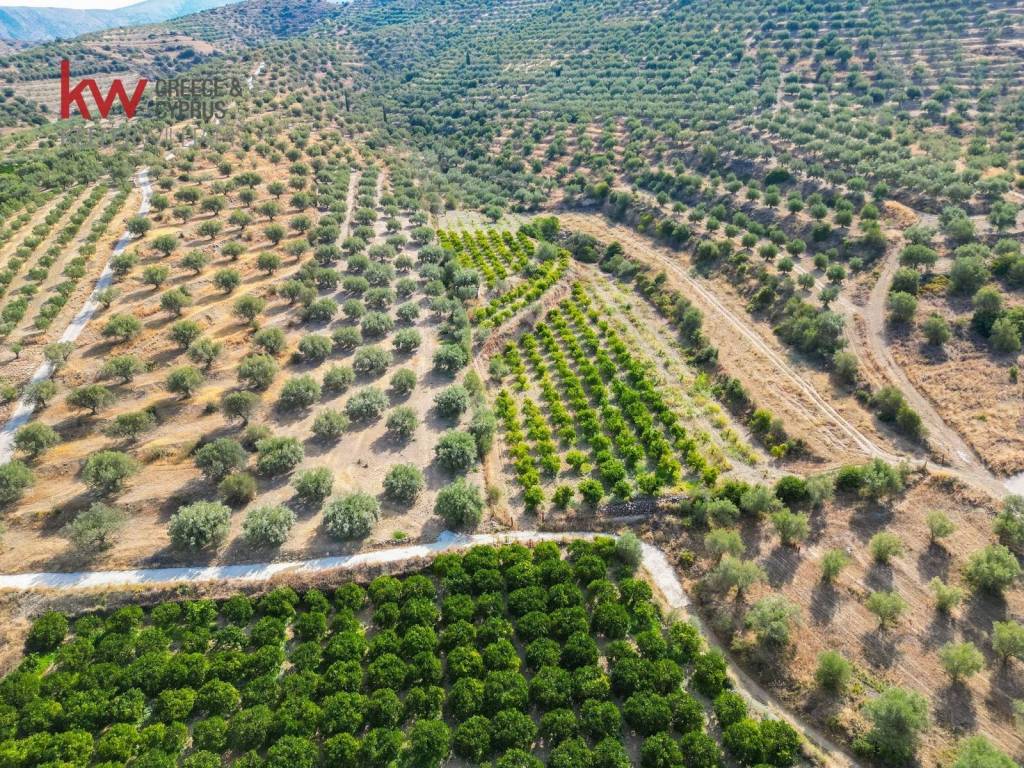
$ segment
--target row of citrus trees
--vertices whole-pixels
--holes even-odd
[[[503,424],[510,458],[528,510],[536,510],[544,500],[543,478],[556,479],[567,465],[580,480],[575,488],[561,484],[552,492],[555,505],[565,507],[579,491],[584,501],[595,505],[608,493],[626,499],[638,491],[650,495],[682,481],[684,463],[706,482],[714,483],[714,470],[708,466],[674,411],[665,402],[650,372],[648,364],[633,354],[614,329],[605,322],[580,285],[573,285],[572,296],[550,312],[532,333],[524,334],[516,344],[510,342],[491,373],[513,376],[513,389],[526,393],[534,385],[538,396],[524,395],[520,407],[507,387],[496,397],[496,413]]]
[[[0,753],[10,765],[30,766],[57,759],[69,765],[124,764],[218,768],[227,759],[240,768],[390,767],[437,768],[453,756],[475,766],[491,759],[498,768],[542,768],[535,752],[543,750],[548,768],[629,768],[718,768],[726,758],[713,731],[739,765],[792,766],[801,750],[798,735],[783,722],[752,718],[742,697],[730,691],[723,656],[707,649],[694,625],[664,622],[649,584],[634,575],[641,556],[640,542],[630,533],[620,538],[557,544],[482,546],[438,556],[428,570],[401,578],[383,575],[364,586],[353,582],[300,595],[285,585],[256,598],[239,594],[220,602],[205,599],[163,602],[147,610],[135,605],[73,619],[52,611],[37,619],[27,636],[25,660],[0,682]]]
[[[500,232],[492,229],[460,232],[438,231],[438,242],[444,247],[454,252],[461,267],[475,269],[481,273],[488,288],[493,288],[495,284],[523,271],[533,253],[534,248],[532,243],[526,235],[520,232],[514,235],[508,231]]]

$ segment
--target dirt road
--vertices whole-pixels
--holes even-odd
[[[908,458],[882,445],[861,430],[842,414],[776,349],[755,330],[749,317],[740,315],[715,294],[705,281],[693,276],[677,255],[628,227],[610,222],[603,215],[562,211],[559,215],[564,227],[592,235],[604,241],[617,240],[631,253],[665,270],[685,286],[689,298],[697,303],[705,314],[705,327],[713,341],[717,341],[725,335],[742,341],[751,353],[770,365],[780,385],[797,395],[786,398],[791,407],[828,431],[821,436],[835,448],[889,461],[900,461]],[[938,445],[950,447],[950,458],[943,468],[968,483],[1000,497],[1008,491],[981,463],[958,434],[947,426],[928,401],[918,393],[889,353],[884,336],[884,309],[888,286],[898,261],[893,256],[876,285],[867,309],[859,309],[847,301],[838,302],[837,309],[846,316],[848,325],[856,324],[862,317],[875,317],[877,332],[864,336],[864,346],[857,345],[859,353],[889,360],[884,366],[914,408],[918,409]]]
[[[903,369],[895,360],[886,337],[886,312],[889,290],[895,273],[899,266],[899,248],[890,247],[881,266],[880,274],[871,291],[866,305],[860,309],[844,303],[839,309],[846,319],[847,337],[860,360],[871,359],[882,374],[901,391],[909,404],[921,417],[928,432],[928,440],[935,452],[943,457],[943,463],[956,470],[963,476],[971,478],[973,483],[999,496],[1007,492],[1006,486],[992,474],[958,432],[947,425],[930,400],[921,393],[910,380]]]
[[[87,300],[60,337],[59,342],[74,342],[79,336],[100,306],[97,295],[113,282],[113,272],[109,260]],[[34,410],[33,404],[22,398],[8,420],[0,430],[0,464],[8,462],[12,456],[14,435],[20,427],[29,421]],[[136,173],[136,183],[143,194],[138,214],[145,215],[149,211],[151,188],[148,176],[148,169],[142,168]],[[33,375],[29,383],[35,383],[51,377],[55,369],[50,362],[43,362]],[[134,238],[129,232],[125,232],[117,242],[111,254],[111,259],[122,252]]]

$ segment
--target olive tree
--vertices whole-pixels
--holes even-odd
[[[94,551],[103,550],[110,546],[112,536],[125,526],[128,518],[123,511],[108,505],[97,502],[85,510],[79,512],[75,517],[65,528],[65,533],[79,550]]]
[[[101,495],[114,495],[120,492],[128,478],[139,471],[140,467],[138,462],[129,455],[119,451],[105,450],[92,454],[86,461],[82,470],[82,478],[91,490]]]
[[[455,528],[473,528],[478,525],[482,517],[484,503],[479,489],[475,484],[469,483],[463,478],[459,478],[442,489],[436,497],[434,509],[435,513],[442,517],[449,526]]]
[[[295,512],[283,505],[268,505],[254,508],[248,512],[243,523],[242,533],[247,543],[256,547],[277,547],[281,545],[287,540],[289,532],[296,519]]]
[[[329,503],[324,511],[324,527],[333,538],[344,540],[365,538],[372,530],[379,517],[379,504],[373,496],[363,492],[353,492]]]
[[[180,507],[170,520],[168,531],[172,544],[179,548],[196,550],[217,547],[226,539],[230,529],[230,509],[225,505],[218,502],[201,501]]]
[[[60,437],[51,427],[41,422],[33,422],[17,430],[13,439],[14,448],[23,453],[30,459],[35,459],[47,450],[60,442]]]

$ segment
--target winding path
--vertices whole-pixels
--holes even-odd
[[[769,361],[780,376],[790,382],[829,423],[839,430],[856,450],[871,458],[878,457],[890,462],[900,462],[905,458],[885,449],[841,415],[822,395],[751,327],[749,319],[738,316],[705,284],[677,262],[669,252],[626,227],[610,221],[598,213],[560,212],[559,217],[567,227],[601,238],[610,235],[633,251],[643,254],[649,261],[653,260],[684,283],[696,298],[724,324],[746,340],[757,354]],[[882,367],[883,373],[897,385],[910,403],[922,416],[933,437],[944,449],[947,461],[938,466],[966,482],[1000,498],[1009,488],[991,474],[957,432],[944,423],[930,402],[918,392],[892,357],[884,338],[884,307],[892,275],[898,265],[898,259],[890,257],[885,264],[866,308],[858,309],[845,298],[836,303],[847,320],[847,333],[861,357],[868,354]],[[861,319],[865,327],[865,339],[859,339],[849,326]]]
[[[882,372],[901,391],[908,402],[921,417],[929,433],[929,440],[942,452],[945,463],[998,497],[1007,491],[1008,487],[991,473],[975,452],[958,432],[946,423],[933,404],[910,380],[903,368],[894,358],[886,336],[886,306],[894,275],[899,265],[899,250],[891,246],[881,266],[880,273],[870,293],[866,306],[861,309],[851,308],[847,312],[847,337],[861,358],[871,356]]]
[[[239,581],[244,582],[264,581],[285,574],[307,574],[329,571],[350,572],[372,565],[409,563],[445,552],[460,551],[476,545],[515,542],[526,544],[544,541],[561,541],[593,538],[599,534],[592,532],[558,532],[516,531],[494,534],[460,534],[444,530],[434,542],[345,555],[304,560],[198,567],[177,567],[105,571],[45,572],[0,575],[0,590],[50,589],[63,591],[80,589],[154,585],[181,582]],[[801,720],[733,662],[728,651],[721,646],[692,607],[688,597],[664,551],[650,544],[643,542],[641,567],[646,571],[665,608],[697,625],[709,646],[722,652],[729,661],[729,674],[735,689],[746,698],[750,707],[760,715],[785,720],[803,736],[809,749],[820,762],[840,768],[856,768],[860,765],[849,752],[834,742],[821,730]]]
[[[600,237],[610,234],[633,251],[642,253],[681,280],[704,305],[737,334],[743,337],[757,353],[770,362],[780,375],[786,379],[832,424],[840,430],[857,450],[869,457],[876,456],[897,462],[898,457],[877,445],[844,417],[775,350],[750,328],[749,319],[739,317],[716,296],[713,291],[692,275],[659,246],[645,240],[627,227],[613,223],[596,214],[570,213],[559,213],[562,223],[570,228]]]
[[[100,306],[98,296],[100,292],[111,285],[113,278],[111,260],[125,250],[134,237],[127,231],[121,235],[112,251],[111,256],[100,275],[91,294],[60,337],[59,342],[75,342]],[[35,406],[23,396],[7,422],[0,429],[0,465],[11,460],[13,452],[13,441],[15,433],[30,420]],[[151,191],[147,168],[143,167],[139,169],[135,176],[136,185],[140,188],[142,198],[138,214],[143,215],[149,212]],[[30,385],[50,378],[54,372],[54,365],[46,360],[38,367],[29,381]]]

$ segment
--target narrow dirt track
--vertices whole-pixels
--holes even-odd
[[[882,458],[888,461],[901,461],[906,458],[880,446],[837,411],[820,393],[751,327],[749,318],[739,316],[721,301],[703,281],[692,276],[671,252],[625,226],[608,221],[603,215],[574,212],[559,212],[559,218],[567,228],[589,234],[603,240],[616,239],[631,251],[641,255],[650,263],[655,263],[681,281],[689,290],[690,298],[697,301],[708,314],[745,340],[754,353],[770,363],[778,375],[798,390],[804,400],[832,427],[840,433],[849,446],[865,456]],[[890,357],[894,380],[904,392],[912,406],[922,412],[922,417],[943,444],[955,447],[949,465],[942,468],[967,483],[999,497],[1008,491],[981,463],[960,437],[944,423],[928,402],[917,392],[887,351],[883,334],[870,345],[873,360],[879,351]],[[880,295],[871,299],[884,326],[884,307],[887,288],[896,264],[892,261],[888,279],[883,273],[873,292]],[[843,301],[840,307],[847,317],[848,325],[864,312]]]
[[[1007,491],[1002,482],[993,475],[959,433],[946,424],[929,399],[916,388],[893,356],[886,338],[886,305],[890,286],[899,264],[898,249],[890,248],[883,262],[880,274],[870,293],[868,303],[861,309],[851,308],[844,311],[847,318],[847,336],[860,358],[871,357],[890,382],[899,388],[908,402],[921,417],[928,431],[929,442],[944,456],[944,462],[964,475],[972,477],[981,485],[999,496]]]
[[[59,342],[75,342],[100,306],[97,295],[114,281],[110,259],[122,252],[134,238],[127,230],[118,240],[105,267],[85,303],[66,328],[60,338]],[[34,405],[22,398],[8,420],[0,429],[0,464],[10,460],[13,452],[13,443],[14,435],[20,427],[27,423],[34,411]],[[143,195],[138,213],[143,216],[149,211],[151,191],[147,168],[140,168],[136,175],[136,183]],[[51,363],[45,362],[40,365],[31,378],[30,383],[35,383],[51,377],[55,370]]]

